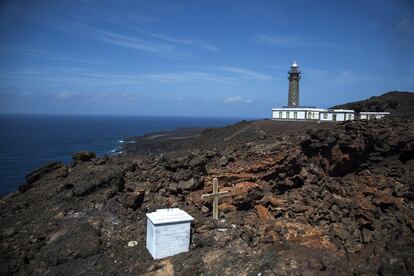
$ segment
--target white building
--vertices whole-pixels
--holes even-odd
[[[292,108],[285,107],[281,108],[272,108],[272,120],[290,120],[295,121],[299,120],[316,121],[338,121],[355,120],[355,113],[353,110],[335,109],[326,109],[306,107],[302,107]]]
[[[319,113],[324,111],[324,109],[321,109],[309,107],[300,107],[294,108],[284,107],[282,108],[273,108],[272,111],[272,119],[279,120],[319,120]]]
[[[169,209],[159,209],[154,212],[146,214],[147,218],[147,234],[146,247],[154,259],[159,259],[177,254],[183,252],[187,252],[189,249],[191,233],[191,223],[194,219],[183,210],[176,208]]]
[[[355,114],[354,110],[336,109],[327,109],[321,112],[320,113],[319,121],[339,121],[354,120],[355,118]]]
[[[360,112],[359,114],[359,118],[362,119],[380,119],[388,115],[390,115],[390,112]]]
[[[293,121],[315,121],[324,122],[343,121],[359,119],[380,119],[391,113],[387,112],[363,112],[357,113],[353,110],[339,109],[325,109],[313,107],[305,107],[299,106],[299,82],[301,73],[295,61],[291,66],[291,70],[288,72],[289,76],[289,86],[288,107],[274,108],[272,110],[272,120]]]

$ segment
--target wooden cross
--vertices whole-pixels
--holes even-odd
[[[226,191],[218,192],[218,180],[219,179],[215,178],[213,180],[213,193],[209,194],[206,194],[202,195],[202,199],[204,200],[213,198],[213,218],[214,220],[218,220],[218,198],[221,197],[225,196],[225,195],[230,192]]]

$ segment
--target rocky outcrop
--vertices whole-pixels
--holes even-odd
[[[45,176],[55,171],[60,170],[59,176],[66,176],[67,172],[67,168],[65,168],[64,164],[60,162],[51,162],[42,167],[31,172],[27,175],[26,176],[26,183],[19,186],[19,188],[18,188],[20,192],[25,192],[31,188],[33,187],[34,183],[38,181]]]
[[[178,275],[211,274],[265,275],[292,274],[360,274],[405,275],[413,274],[414,260],[414,194],[413,121],[387,119],[379,121],[353,121],[306,131],[279,134],[270,127],[274,122],[243,123],[224,130],[209,130],[189,144],[185,151],[168,151],[161,154],[116,156],[103,158],[90,157],[80,158],[70,168],[61,164],[49,165],[30,174],[30,189],[23,193],[15,193],[0,200],[0,268],[2,274],[59,275],[89,273],[123,275],[174,273]],[[166,207],[178,207],[185,210],[195,218],[190,251],[155,262],[145,249],[146,213]],[[216,176],[219,180],[220,191],[229,191],[227,195],[219,199],[220,220],[214,222],[211,217],[211,202],[202,200],[201,195],[212,192],[212,181]]]
[[[409,117],[414,117],[414,112],[413,108],[414,104],[414,93],[412,92],[390,91],[379,96],[375,96],[365,100],[339,105],[332,107],[334,109],[351,109],[359,112],[363,111],[368,112],[380,112],[387,111],[391,113],[390,116]]]
[[[74,164],[80,163],[82,162],[86,162],[91,160],[95,158],[96,156],[97,155],[93,152],[87,151],[79,151],[81,152],[74,153],[72,156],[72,157]]]

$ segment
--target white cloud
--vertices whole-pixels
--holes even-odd
[[[248,103],[248,104],[253,102],[253,100],[249,98],[245,98],[240,96],[234,96],[232,97],[227,97],[224,102],[227,103]]]
[[[223,66],[221,67],[215,68],[216,70],[230,73],[234,73],[238,75],[243,78],[248,79],[268,80],[272,79],[273,77],[270,75],[268,75],[260,73],[250,70],[240,67]]]
[[[321,40],[321,39],[303,36],[291,35],[267,35],[261,34],[263,35],[258,35],[254,37],[254,41],[259,44],[268,44],[276,46],[288,46],[309,47],[314,47],[327,46],[332,44],[330,42]]]
[[[212,45],[201,41],[187,39],[183,39],[154,33],[150,33],[150,37],[151,36],[158,39],[169,42],[179,44],[190,46],[196,46],[203,49],[213,52],[217,52],[219,50],[218,47]]]
[[[99,41],[109,44],[145,52],[166,57],[189,57],[188,54],[178,51],[175,46],[169,43],[162,43],[140,37],[136,34],[123,34],[98,28],[88,24],[74,21],[69,25],[54,25],[55,28],[61,31],[77,35],[81,34]]]
[[[62,100],[70,98],[76,95],[76,93],[67,91],[65,91],[58,93],[57,96],[58,99],[62,99]]]
[[[0,79],[32,81],[39,81],[47,83],[77,84],[86,86],[95,85],[110,85],[139,84],[151,82],[166,83],[166,84],[204,82],[211,82],[231,84],[252,80],[265,81],[273,79],[273,76],[261,73],[241,67],[228,66],[206,67],[193,67],[184,71],[162,72],[130,72],[120,73],[93,71],[84,68],[67,66],[63,66],[57,67],[53,66],[51,67],[26,67],[15,70],[0,70]],[[61,98],[69,97],[67,93],[62,95]]]
[[[133,49],[151,53],[159,55],[172,55],[185,56],[187,55],[177,52],[174,46],[167,44],[155,43],[155,42],[143,40],[136,37],[132,36],[123,35],[108,31],[95,28],[96,34],[96,38],[100,41],[115,45]]]
[[[194,71],[190,72],[168,73],[148,74],[139,75],[142,80],[148,80],[157,82],[172,83],[190,82],[199,81],[204,81],[223,82],[232,81],[236,80],[229,77],[223,76],[217,74],[206,72],[201,72]]]
[[[190,57],[192,56],[176,48],[183,45],[193,47],[197,47],[211,52],[215,52],[219,50],[216,46],[200,41],[196,40],[173,37],[161,34],[148,32],[135,27],[128,33],[121,33],[96,27],[78,20],[79,21],[74,21],[69,25],[55,25],[54,27],[59,30],[62,31],[77,35],[80,33],[84,35],[85,33],[89,37],[105,43],[132,49],[154,54],[165,57]],[[123,20],[116,17],[110,17],[109,22],[120,24],[118,21]]]
[[[61,62],[79,63],[90,64],[102,64],[105,63],[101,60],[91,59],[71,56],[58,54],[52,51],[48,50],[29,47],[17,45],[0,43],[0,48],[1,50],[19,54],[43,59],[44,60],[56,61]]]
[[[159,21],[159,18],[155,17],[139,15],[136,14],[132,15],[120,16],[114,15],[111,13],[107,13],[101,16],[108,21],[108,22],[119,25],[123,27],[130,27],[128,28],[134,27],[138,24],[153,24]]]

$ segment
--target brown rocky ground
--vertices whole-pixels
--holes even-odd
[[[54,163],[29,174],[26,182],[19,191],[0,199],[1,245],[0,268],[1,274],[38,275],[96,275],[195,275],[319,275],[324,274],[409,275],[414,273],[414,122],[408,119],[387,119],[379,121],[354,121],[334,125],[316,124],[295,125],[269,121],[244,122],[220,129],[190,131],[193,138],[171,139],[149,139],[126,145],[126,155],[100,158],[88,153],[75,154],[73,165]],[[146,213],[163,207],[179,207],[195,217],[190,251],[157,261],[153,261],[145,247]],[[218,177],[221,189],[230,191],[230,196],[220,199],[220,221],[212,221],[210,203],[201,201],[201,195],[212,190],[211,185],[213,177]],[[151,143],[162,146],[164,153],[148,153]],[[137,241],[137,245],[129,248],[128,241]],[[164,146],[172,141],[179,141],[175,146]],[[170,133],[169,137],[184,136]]]

